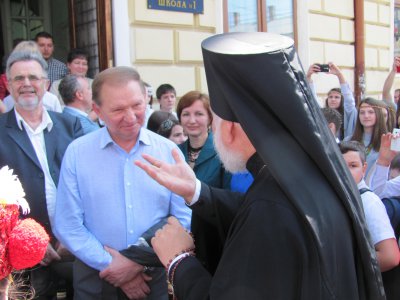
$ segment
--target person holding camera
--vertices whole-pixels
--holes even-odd
[[[335,75],[338,79],[340,84],[340,88],[333,88],[328,92],[327,97],[325,101],[325,106],[331,108],[335,109],[342,115],[343,125],[338,137],[341,141],[345,136],[351,136],[354,130],[357,118],[357,110],[355,104],[355,100],[352,92],[349,85],[340,69],[333,63],[329,62],[328,64],[312,64],[309,68],[307,74],[307,80],[314,95],[317,99],[315,87],[312,78],[312,74],[323,72],[329,74]]]

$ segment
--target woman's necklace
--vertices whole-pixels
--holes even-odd
[[[188,160],[189,164],[194,164],[199,155],[201,150],[202,150],[203,146],[197,148],[193,148],[190,144],[190,141],[188,144]]]

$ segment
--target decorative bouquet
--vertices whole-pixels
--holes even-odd
[[[19,212],[20,208],[24,215],[30,212],[29,206],[25,198],[25,194],[20,182],[17,177],[7,166],[0,169],[0,280],[4,279],[10,274],[13,269],[19,270],[32,267],[40,262],[44,257],[49,240],[49,236],[41,225],[32,219],[28,218],[23,220],[19,220]]]

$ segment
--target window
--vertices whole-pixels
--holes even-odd
[[[243,32],[266,31],[285,35],[295,39],[295,21],[294,17],[295,5],[295,0],[225,0],[224,6],[225,10],[224,30],[227,32]]]
[[[13,39],[17,38],[26,39],[24,40],[31,39],[39,32],[44,31],[44,5],[43,1],[35,0],[10,0],[10,11],[11,31],[12,29],[11,35]]]

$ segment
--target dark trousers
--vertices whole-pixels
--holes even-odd
[[[61,262],[54,261],[47,267],[38,265],[28,271],[24,273],[24,277],[28,280],[29,284],[32,289],[34,293],[34,299],[39,300],[51,300],[56,299],[57,292],[60,292],[61,290],[66,293],[66,299],[72,300],[73,294],[72,281],[72,269],[73,261],[59,261]]]
[[[99,271],[92,268],[77,259],[76,259],[73,266],[74,290],[74,300],[124,300],[128,299],[122,291],[122,290],[111,285],[99,277]],[[153,272],[148,275],[152,277],[152,281],[148,282],[151,291],[150,295],[145,299],[150,300],[168,300],[167,288],[165,270],[162,268],[156,268]]]

